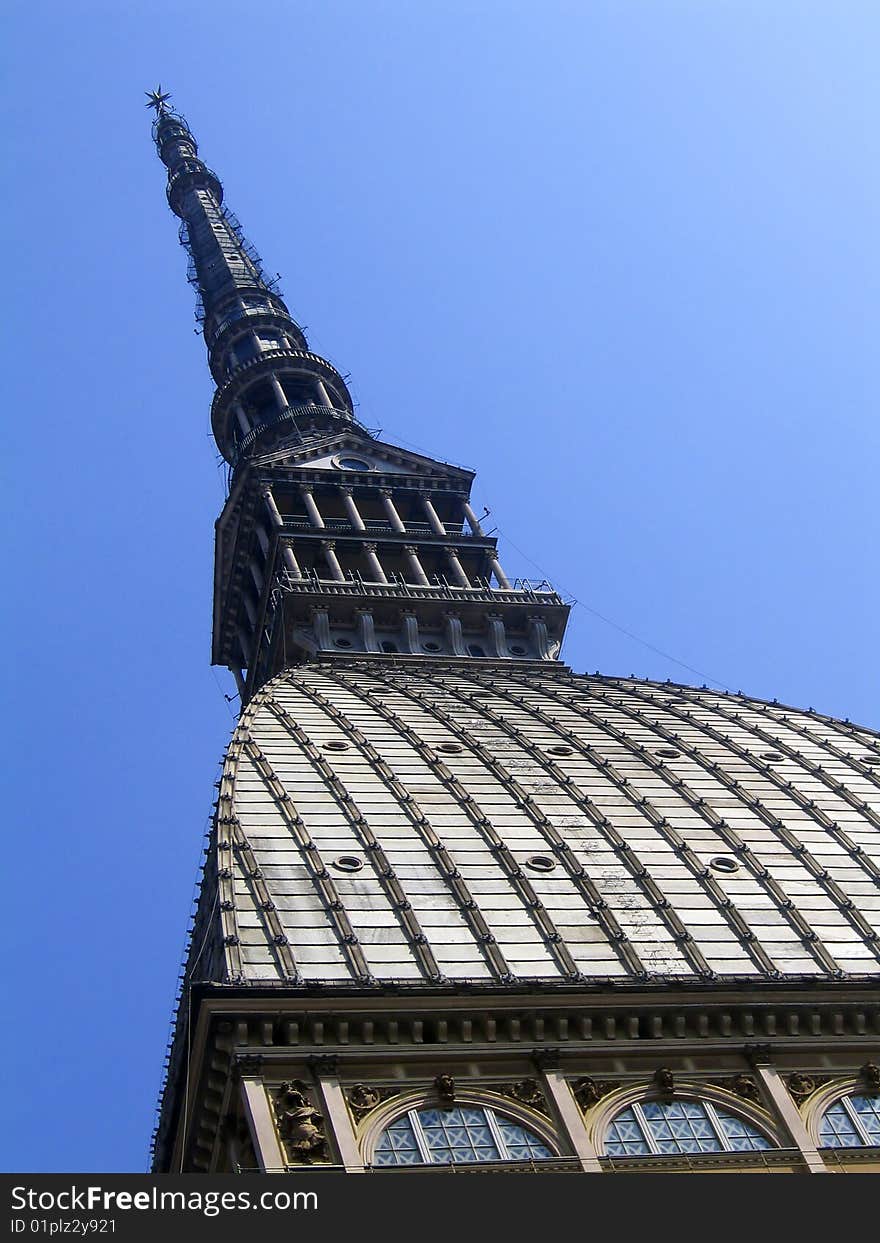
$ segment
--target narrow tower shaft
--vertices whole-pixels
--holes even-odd
[[[231,468],[231,492],[217,525],[213,661],[233,670],[246,699],[273,674],[303,661],[356,654],[545,661],[557,657],[568,609],[546,583],[510,582],[498,559],[496,540],[484,532],[469,500],[474,473],[380,441],[354,418],[352,399],[343,378],[328,361],[309,351],[306,339],[227,206],[219,178],[203,163],[188,123],[157,96],[153,133],[159,155],[168,171],[168,203],[181,221],[180,238],[190,258],[189,279],[196,289],[211,371],[217,386],[211,410],[215,443]]]

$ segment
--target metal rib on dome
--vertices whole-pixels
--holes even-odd
[[[817,716],[711,692],[631,680],[575,676],[565,669],[522,671],[438,661],[415,671],[402,662],[373,658],[302,666],[274,678],[249,703],[229,750],[221,793],[217,854],[228,980],[256,984],[495,983],[790,978],[876,973],[880,854],[880,777],[862,759],[880,755],[877,735]],[[860,747],[859,759],[849,760],[839,743]]]

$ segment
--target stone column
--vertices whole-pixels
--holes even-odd
[[[464,513],[473,534],[479,537],[483,537],[483,531],[480,523],[474,511],[466,500],[463,506]]]
[[[340,490],[342,497],[344,507],[353,527],[357,530],[362,531],[367,530],[353,497],[351,488],[341,487]]]
[[[242,1075],[241,1082],[242,1099],[254,1150],[262,1173],[284,1173],[286,1165],[265,1088],[259,1076]]]
[[[318,1089],[325,1121],[325,1133],[330,1132],[347,1173],[364,1173],[364,1168],[358,1148],[352,1122],[344,1098],[339,1078],[334,1070],[325,1070],[319,1066],[314,1073]]]
[[[274,373],[269,377],[278,408],[279,413],[283,413],[289,406],[289,402],[280,382]]]
[[[285,567],[290,574],[292,578],[299,579],[303,577],[301,569],[293,551],[289,545],[283,543],[282,548],[282,559]]]
[[[240,647],[245,660],[245,667],[251,669],[252,658],[251,639],[240,625],[237,631],[237,635]]]
[[[458,557],[456,551],[450,548],[446,550],[446,558],[458,586],[465,588],[472,586]]]
[[[319,529],[325,529],[325,524],[315,501],[311,488],[302,487],[301,494],[311,525]]]
[[[249,560],[249,569],[256,588],[258,593],[262,593],[264,582],[262,570],[255,557]]]
[[[380,493],[392,529],[398,533],[405,533],[406,529],[393,502],[391,491],[383,489]]]
[[[377,554],[377,545],[374,543],[364,543],[363,546],[365,556],[369,566],[375,577],[374,581],[387,584],[388,580]]]
[[[430,527],[435,534],[443,536],[447,534],[446,529],[439,517],[428,494],[422,494],[421,499]]]
[[[501,588],[507,590],[511,590],[511,585],[500,565],[499,561],[495,555],[490,555],[490,564],[493,572]]]
[[[322,541],[321,546],[334,579],[340,582],[345,581],[345,576],[335,552],[335,541]]]
[[[561,1133],[567,1138],[571,1147],[578,1159],[582,1170],[593,1173],[603,1173],[596,1152],[592,1145],[579,1107],[574,1099],[566,1079],[559,1070],[543,1069],[539,1072],[542,1086],[548,1101],[555,1116]]]
[[[319,379],[315,381],[315,386],[319,399],[319,404],[332,409],[333,403],[326,387],[322,381]]]
[[[807,1130],[799,1110],[790,1095],[784,1082],[775,1067],[767,1063],[754,1062],[752,1067],[771,1106],[771,1110],[784,1135],[789,1137],[793,1146],[798,1149],[808,1172],[813,1173],[828,1173],[828,1169],[819,1153],[814,1141]]]
[[[267,487],[263,493],[265,503],[270,519],[278,534],[282,534],[284,525],[282,516],[272,495],[271,488]],[[293,552],[289,545],[282,543],[282,559],[285,567],[294,578],[298,579],[302,578],[301,570]],[[257,531],[258,539],[265,555],[268,555],[268,537],[264,543],[260,533],[262,529],[258,526]]]
[[[424,571],[418,556],[416,547],[411,545],[404,546],[404,551],[414,582],[419,585],[430,586],[429,581]]]
[[[247,615],[251,626],[255,628],[257,621],[257,615],[255,607],[249,595],[246,591],[242,593],[242,597]]]
[[[256,533],[259,544],[264,557],[268,555],[269,547],[269,538],[265,529],[261,524],[257,524],[255,528]]]
[[[229,666],[230,670],[236,683],[240,699],[243,702],[245,690],[245,680],[242,674],[241,668],[234,666]]]
[[[239,426],[239,428],[243,436],[247,435],[251,429],[251,425],[249,420],[240,401],[236,399],[232,404],[232,408]]]

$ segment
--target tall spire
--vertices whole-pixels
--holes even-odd
[[[148,106],[156,110],[152,131],[159,157],[168,169],[167,200],[180,221],[179,238],[190,258],[188,278],[198,294],[197,317],[205,337],[212,374],[218,386],[212,410],[212,424],[217,446],[233,467],[257,448],[265,430],[277,431],[279,422],[301,425],[304,418],[311,424],[316,417],[327,426],[352,422],[353,403],[344,380],[330,363],[309,351],[305,337],[277,290],[277,278],[269,278],[254,247],[246,238],[237,217],[224,205],[223,187],[217,175],[199,158],[197,143],[185,118],[167,105],[171,94],[158,87],[148,94]]]
[[[308,350],[306,339],[226,205],[219,177],[199,158],[197,143],[185,119],[168,105],[169,95],[159,87],[148,94],[157,151],[168,172],[167,201],[181,221],[180,238],[190,257],[190,280],[200,294],[199,315],[217,388],[212,405],[212,427],[218,447],[232,467],[231,492],[217,525],[213,644],[213,662],[232,669],[244,701],[279,671],[304,662],[355,654],[553,661],[557,656],[569,609],[546,583],[510,582],[499,564],[495,537],[483,531],[469,501],[473,473],[382,442],[356,421],[345,380],[329,362]]]

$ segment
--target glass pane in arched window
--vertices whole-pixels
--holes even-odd
[[[880,1146],[880,1098],[857,1095],[839,1099],[825,1113],[820,1124],[819,1137],[821,1146],[839,1148]]]
[[[605,1146],[606,1153],[611,1156],[631,1156],[650,1155],[651,1150],[646,1139],[640,1122],[636,1117],[633,1109],[629,1108],[618,1114],[610,1124],[606,1133]]]
[[[496,1161],[517,1161],[549,1158],[553,1155],[544,1143],[531,1131],[488,1108],[463,1106],[454,1108],[413,1110],[395,1120],[383,1132],[376,1146],[374,1160],[377,1166],[432,1164],[466,1164]]]
[[[637,1103],[619,1113],[611,1122],[606,1133],[605,1150],[608,1156],[639,1156],[763,1150],[771,1147],[770,1141],[747,1121],[709,1103],[696,1100],[682,1100],[670,1102],[649,1101]]]
[[[405,1114],[393,1122],[383,1131],[376,1148],[374,1160],[377,1166],[409,1165],[422,1164],[423,1160],[409,1116]]]

